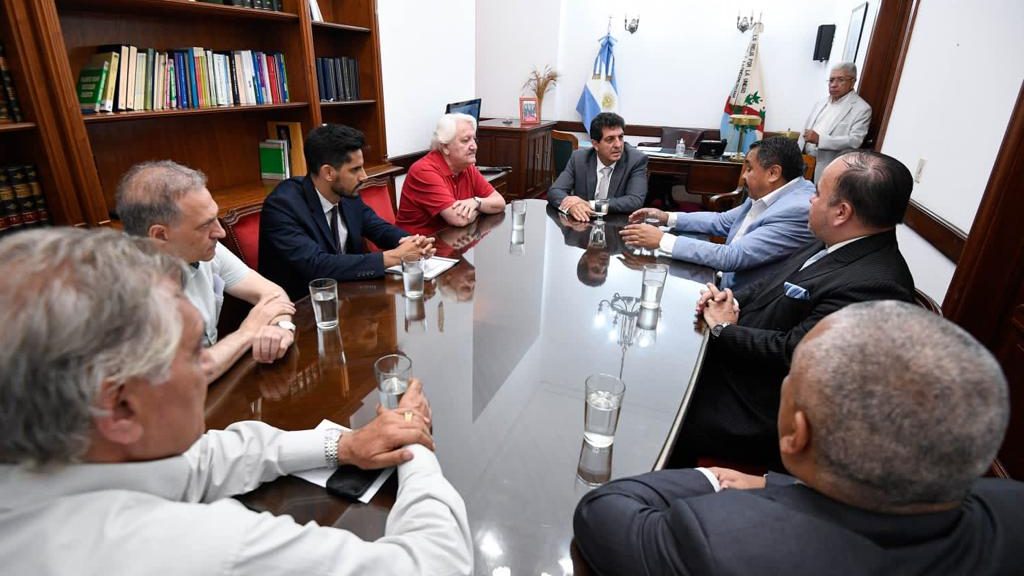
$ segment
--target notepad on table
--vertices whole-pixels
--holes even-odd
[[[432,280],[457,264],[460,260],[435,256],[428,259],[424,260],[424,280]],[[392,274],[401,275],[402,271],[401,264],[388,267],[385,271]]]

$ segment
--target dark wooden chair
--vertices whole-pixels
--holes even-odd
[[[554,130],[552,133],[552,150],[553,172],[555,178],[557,178],[565,168],[573,152],[579,149],[579,142],[577,137],[571,133]]]
[[[918,288],[915,288],[915,304],[925,309],[942,317],[943,313],[940,305],[932,298]]]
[[[222,226],[225,230],[227,236],[221,241],[226,247],[238,256],[252,269],[256,269],[258,265],[260,215],[262,208],[262,200],[261,202],[229,210],[220,220]]]
[[[805,166],[804,178],[810,181],[814,182],[814,175],[816,167],[816,157],[812,156],[808,154],[803,154],[803,158]]]

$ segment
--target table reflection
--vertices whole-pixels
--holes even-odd
[[[491,574],[506,568],[515,574],[562,574],[571,569],[570,550],[572,512],[580,497],[593,486],[613,478],[650,471],[666,448],[699,353],[702,337],[693,327],[693,307],[703,282],[711,277],[710,270],[671,263],[660,309],[649,312],[631,304],[641,295],[642,265],[657,259],[632,255],[617,236],[626,217],[610,216],[602,224],[569,222],[540,201],[529,201],[520,233],[513,234],[513,218],[500,215],[482,218],[471,230],[443,231],[436,236],[448,256],[460,259],[456,266],[425,286],[424,298],[412,301],[404,297],[400,278],[339,284],[341,322],[337,334],[317,335],[308,301],[298,302],[296,345],[286,358],[270,367],[243,362],[210,388],[207,425],[221,428],[238,419],[257,418],[289,430],[315,426],[323,417],[356,427],[369,418],[377,404],[372,365],[379,356],[400,351],[413,360],[412,374],[422,380],[432,405],[438,457],[446,475],[466,501],[476,549],[476,573]],[[249,505],[294,513],[299,522],[311,519],[353,530],[367,538],[379,537],[392,491],[384,490],[366,507],[323,495],[318,489],[289,478],[269,484],[245,499]],[[598,372],[620,375],[627,385],[614,445],[617,449],[595,453],[583,444],[584,380]],[[293,501],[321,503],[312,517],[309,507]]]

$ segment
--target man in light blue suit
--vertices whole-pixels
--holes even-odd
[[[620,233],[626,244],[652,249],[657,248],[677,259],[707,266],[723,271],[723,286],[735,289],[749,284],[773,270],[775,266],[814,238],[808,227],[809,202],[815,191],[815,186],[803,177],[804,163],[798,146],[794,141],[780,137],[774,137],[752,144],[744,165],[744,173],[749,196],[741,205],[727,212],[668,213],[652,208],[643,208],[631,214],[630,223]],[[726,244],[718,244],[672,233],[694,233],[726,237]],[[668,234],[644,221],[656,217],[660,224],[672,228]]]

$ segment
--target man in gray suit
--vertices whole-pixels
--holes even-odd
[[[592,201],[599,199],[607,199],[610,213],[630,213],[642,206],[647,193],[647,156],[631,145],[624,142],[624,119],[615,113],[602,112],[593,118],[589,132],[593,144],[592,148],[579,150],[573,153],[563,171],[548,191],[549,204],[577,221],[587,221],[594,212]]]
[[[577,507],[574,524],[576,544],[595,572],[603,575],[714,574],[866,575],[871,574],[1019,574],[1024,556],[1024,483],[981,477],[991,465],[1007,429],[1009,407],[1008,386],[995,357],[959,327],[911,304],[888,301],[853,304],[820,321],[799,345],[783,388],[778,420],[778,444],[789,475],[750,476],[726,469],[692,469],[663,471],[617,480],[587,494]]]
[[[706,212],[670,214],[654,208],[643,208],[630,215],[630,224],[620,232],[626,244],[652,249],[659,248],[676,259],[711,267],[724,272],[723,286],[737,289],[771,273],[775,266],[814,238],[808,227],[809,202],[815,191],[815,186],[803,178],[804,162],[798,146],[794,141],[781,137],[774,137],[752,144],[745,161],[743,174],[750,197],[739,206],[724,213]],[[726,237],[726,244],[717,244],[704,240],[682,236],[677,233],[695,233]],[[648,218],[657,218],[660,224],[669,226],[676,234],[663,232],[657,227],[643,223]]]
[[[854,91],[857,74],[857,69],[855,63],[841,63],[832,68],[828,82],[829,97],[817,103],[806,121],[800,144],[806,153],[816,157],[814,181],[818,182],[829,163],[845,150],[859,148],[863,142],[869,127],[872,111],[871,106]]]

